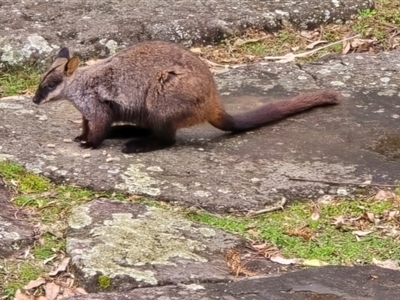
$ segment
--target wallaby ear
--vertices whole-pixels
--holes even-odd
[[[64,58],[69,59],[70,57],[69,53],[69,49],[67,47],[63,47],[59,52],[57,55],[57,58]]]
[[[77,68],[79,63],[79,58],[75,56],[68,60],[68,61],[65,68],[65,72],[67,76],[69,76],[73,74]]]

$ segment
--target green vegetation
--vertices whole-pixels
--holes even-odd
[[[400,207],[400,199],[375,200],[367,199],[357,200],[340,200],[318,205],[318,220],[311,217],[316,206],[311,203],[297,203],[280,212],[273,212],[266,215],[253,218],[249,217],[234,217],[230,216],[220,217],[201,212],[189,213],[188,216],[191,220],[203,223],[256,240],[271,243],[281,249],[284,256],[292,258],[311,259],[318,259],[333,264],[346,264],[360,262],[371,263],[373,258],[379,260],[396,259],[400,257],[399,241],[390,234],[390,229],[399,230],[396,219],[388,217],[390,211],[394,211]],[[374,222],[367,219],[367,213],[379,222],[380,228],[376,227]],[[357,239],[356,232],[367,233]],[[343,225],[338,221],[343,219]]]
[[[349,37],[357,36],[357,38],[351,41],[333,45],[316,53],[298,59],[302,61],[306,60],[308,61],[317,59],[328,53],[368,52],[375,53],[385,50],[391,50],[398,46],[400,42],[400,37],[396,34],[400,29],[400,0],[388,1],[390,0],[376,0],[374,9],[365,9],[361,10],[348,21],[344,24],[328,24],[314,30],[305,30],[299,31],[292,27],[288,22],[284,22],[283,28],[277,32],[273,33],[267,33],[254,29],[250,29],[236,36],[230,37],[224,40],[218,45],[214,47],[205,47],[201,49],[201,55],[210,60],[221,63],[239,63],[257,60],[265,56],[281,56],[291,53],[297,54],[309,51],[328,44],[342,40]],[[311,45],[319,41],[327,41],[324,43]]]
[[[111,278],[107,276],[103,275],[100,275],[98,278],[98,284],[101,289],[104,290],[110,287],[111,283]]]
[[[42,231],[38,241],[30,251],[32,258],[21,261],[17,260],[0,260],[0,290],[4,291],[4,296],[11,298],[17,289],[25,285],[30,281],[49,271],[53,265],[50,263],[43,266],[43,261],[51,259],[61,253],[65,253],[65,234],[67,218],[72,208],[97,197],[105,197],[122,200],[127,198],[124,194],[120,193],[96,192],[90,190],[68,185],[56,185],[46,178],[42,176],[28,172],[21,166],[12,162],[4,161],[0,163],[0,178],[3,178],[9,186],[14,188],[15,195],[12,202],[19,207],[23,207],[34,222],[42,224]],[[54,262],[58,262],[57,258]]]
[[[33,94],[39,83],[40,77],[40,72],[38,68],[34,66],[28,66],[30,67],[25,67],[9,68],[4,70],[0,70],[0,97],[3,97],[18,94]]]

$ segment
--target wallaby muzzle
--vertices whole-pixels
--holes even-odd
[[[41,102],[43,98],[41,96],[38,92],[40,91],[37,91],[34,96],[32,100],[35,104],[39,105]]]

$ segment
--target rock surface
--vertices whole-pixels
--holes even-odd
[[[34,239],[34,227],[26,219],[23,210],[18,210],[11,204],[11,196],[0,177],[0,253],[0,258],[7,258],[33,243]]]
[[[291,299],[302,300],[310,299],[329,300],[361,300],[397,299],[400,292],[400,287],[398,283],[400,279],[400,272],[371,266],[357,267],[325,267],[294,272],[275,277],[263,278],[254,278],[243,280],[237,280],[227,283],[203,283],[140,289],[136,289],[128,293],[114,293],[92,294],[68,298],[68,300],[103,300],[160,299],[177,300],[181,299],[202,300],[214,299],[231,300],[239,299],[244,300],[287,300]]]
[[[342,23],[359,10],[373,7],[373,0],[317,0],[301,1],[297,0],[283,1],[232,0],[228,1],[202,0],[181,0],[177,1],[159,0],[134,1],[130,0],[97,0],[94,6],[93,1],[65,1],[31,0],[19,1],[5,0],[0,3],[0,17],[2,24],[0,31],[0,66],[7,64],[13,65],[30,62],[41,64],[48,59],[62,46],[68,46],[84,58],[108,55],[117,49],[141,40],[156,39],[175,41],[188,45],[218,42],[223,38],[251,27],[264,30],[273,30],[283,27],[284,20],[301,29],[314,28],[326,22]]]
[[[68,182],[97,189],[120,189],[131,193],[151,196],[189,206],[201,207],[214,212],[257,210],[285,198],[318,197],[325,194],[348,195],[355,189],[347,184],[367,182],[393,184],[399,179],[400,159],[399,147],[400,135],[400,106],[399,102],[400,56],[398,51],[376,55],[358,54],[334,57],[318,63],[298,65],[288,64],[261,63],[225,69],[215,76],[228,112],[241,111],[255,107],[273,98],[283,98],[308,90],[330,87],[340,90],[344,98],[339,106],[319,108],[252,132],[238,135],[228,135],[207,125],[186,129],[178,132],[178,143],[170,149],[135,155],[125,155],[120,152],[124,140],[107,140],[98,150],[83,150],[69,140],[78,135],[80,115],[68,102],[58,102],[36,107],[27,96],[0,99],[0,157],[8,157],[21,163],[32,171],[46,175],[59,182]],[[335,184],[294,181],[290,177],[327,181]]]
[[[101,290],[99,286],[99,275],[107,276],[111,281],[109,289],[115,291],[125,291],[140,287],[175,284],[191,282],[220,282],[232,279],[224,258],[225,251],[234,247],[241,247],[245,242],[241,239],[212,228],[190,222],[178,214],[161,209],[140,204],[126,203],[104,199],[98,199],[81,206],[74,208],[69,221],[69,227],[67,239],[67,252],[71,256],[72,266],[79,281],[86,291],[93,292]]]

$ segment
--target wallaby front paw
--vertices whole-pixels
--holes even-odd
[[[74,138],[74,142],[82,142],[86,141],[86,138],[82,135],[78,135],[80,136],[77,136]]]

